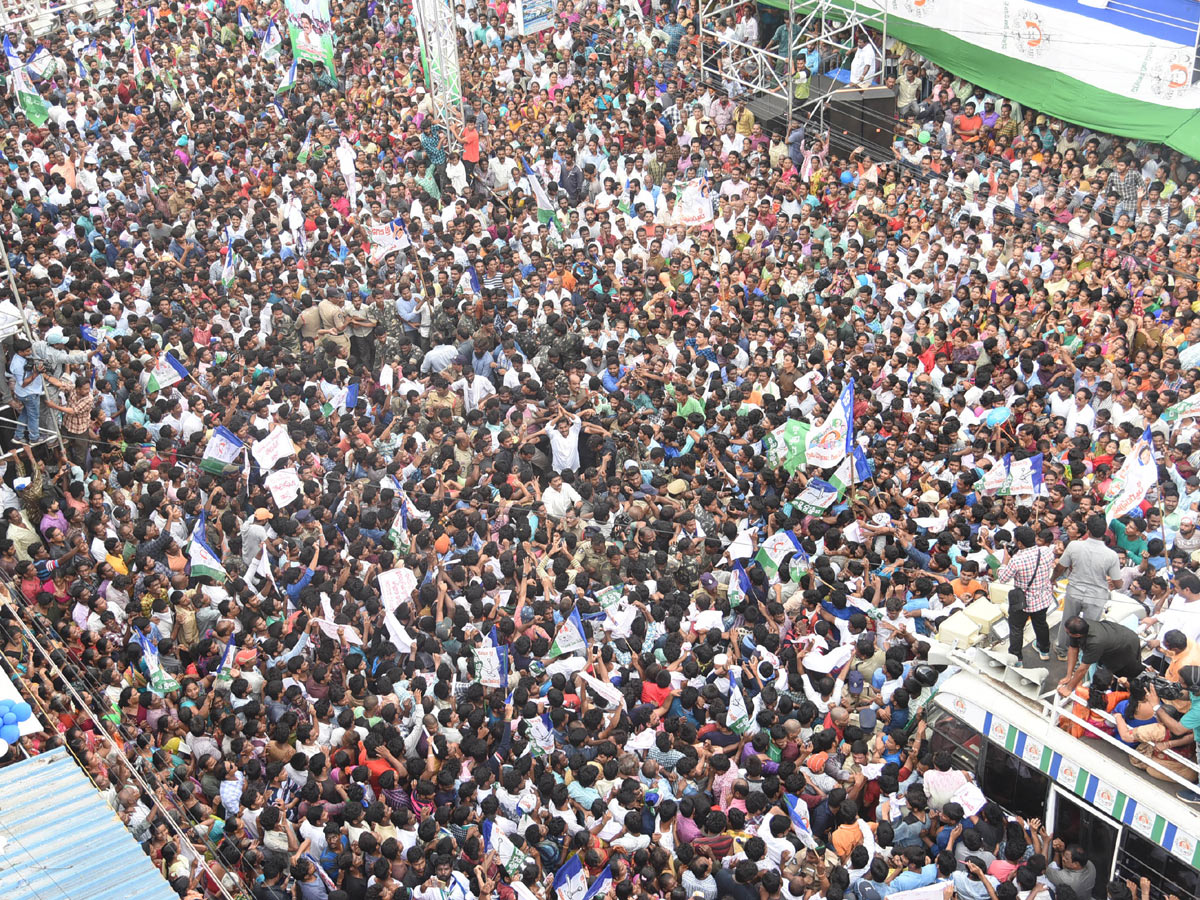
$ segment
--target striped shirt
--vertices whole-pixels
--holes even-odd
[[[1018,551],[1000,570],[997,577],[1000,582],[1009,582],[1026,592],[1025,610],[1031,612],[1036,612],[1050,608],[1054,603],[1052,576],[1055,563],[1054,552],[1051,548],[1035,546]]]

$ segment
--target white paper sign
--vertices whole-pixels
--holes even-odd
[[[348,643],[360,646],[362,645],[362,640],[355,628],[349,625],[339,625],[326,619],[314,619],[324,634],[334,640],[339,640],[339,629],[342,629],[344,635]]]
[[[296,500],[300,492],[300,481],[297,469],[289,468],[269,473],[265,479],[265,485],[270,491],[277,507],[281,510],[292,502]]]
[[[264,440],[258,441],[252,446],[251,451],[255,459],[263,469],[271,469],[280,460],[295,455],[295,448],[284,425],[277,425]]]
[[[390,612],[394,612],[399,604],[410,600],[417,586],[416,578],[410,570],[405,567],[398,567],[379,574],[378,579],[382,605]]]
[[[959,803],[962,807],[965,815],[970,816],[977,814],[987,801],[979,787],[972,782],[968,782],[960,787],[951,798],[953,802]]]

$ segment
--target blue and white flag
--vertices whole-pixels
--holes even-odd
[[[578,608],[574,608],[569,616],[560,625],[550,649],[549,658],[571,654],[588,648],[583,625]]]
[[[141,381],[147,392],[152,393],[165,389],[189,377],[189,371],[169,351],[160,355],[151,369],[143,371]]]
[[[217,474],[223,474],[229,466],[234,465],[238,457],[245,450],[245,444],[232,432],[223,426],[217,426],[209,440],[204,451],[200,466],[203,470]]]
[[[161,668],[157,647],[140,629],[135,629],[134,633],[143,653],[142,659],[149,677],[149,686],[151,691],[161,696],[179,690],[180,686],[177,680]]]
[[[840,495],[838,488],[832,484],[819,478],[811,478],[802,493],[796,498],[795,505],[796,509],[808,515],[822,516],[836,502]]]
[[[809,811],[807,805],[796,797],[790,794],[785,796],[785,802],[792,824],[793,830],[806,847],[813,848],[817,847],[817,842],[812,832],[809,817]]]
[[[201,513],[194,527],[189,545],[188,552],[190,564],[190,576],[195,577],[209,577],[219,582],[224,582],[227,578],[227,574],[218,556],[208,544],[206,540],[206,513]]]
[[[152,33],[157,30],[158,22],[158,9],[152,6],[146,10],[146,23],[149,31]]]
[[[853,444],[852,450],[854,465],[855,483],[874,477],[874,467],[860,445],[857,442]]]
[[[596,878],[588,889],[584,895],[583,900],[592,900],[607,893],[612,881],[612,875],[610,867],[606,866]]]
[[[1014,461],[1011,453],[1006,455],[1003,461],[1004,479],[997,491],[997,496],[1035,496],[1040,493],[1044,481],[1043,474],[1043,454],[1040,453],[1030,457]]]
[[[288,91],[295,85],[297,77],[297,63],[293,61],[276,91],[276,94],[282,93]]]
[[[272,19],[268,25],[261,44],[260,55],[265,61],[272,61],[280,56],[283,46],[283,35]]]
[[[255,33],[253,24],[245,13],[243,7],[238,7],[238,26],[240,31],[247,36],[251,36]]]
[[[731,608],[736,608],[744,602],[750,590],[750,579],[741,561],[735,561],[732,566],[731,575],[727,591],[728,600]]]
[[[226,291],[230,290],[236,279],[236,274],[237,256],[232,245],[232,233],[227,238],[226,252],[221,274],[221,282]]]
[[[3,47],[10,71],[9,78],[9,88],[16,97],[27,120],[34,126],[41,126],[49,117],[49,107],[32,82],[23,62],[16,53],[7,35],[3,39]]]
[[[736,734],[741,734],[745,732],[750,723],[751,717],[744,695],[735,672],[731,669],[728,674],[730,696],[727,713],[727,727]]]
[[[812,428],[807,435],[806,452],[807,464],[821,468],[836,467],[851,450],[853,435],[854,380],[850,378],[826,420],[821,426]]]
[[[230,684],[233,679],[232,672],[236,651],[236,633],[232,633],[223,651],[220,662],[215,672],[216,676],[215,685]]]
[[[347,412],[351,412],[357,407],[359,394],[359,384],[355,381],[347,386],[344,400],[343,411]]]
[[[580,856],[577,854],[570,857],[556,872],[552,882],[552,887],[558,900],[583,900],[588,890],[587,875],[582,864]]]

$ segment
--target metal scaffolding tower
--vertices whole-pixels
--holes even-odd
[[[779,10],[785,21],[773,34],[760,33],[757,45],[750,45],[730,36],[725,22],[744,4],[727,0],[701,0],[699,22],[702,76],[714,89],[753,102],[770,115],[791,120],[802,114],[807,118],[823,118],[824,106],[838,89],[848,87],[848,73],[858,33],[864,34],[875,50],[878,62],[874,82],[883,80],[887,34],[887,6],[896,0],[790,0]],[[800,79],[807,82],[797,86],[800,59],[817,62]]]
[[[461,137],[464,121],[456,24],[452,7],[447,0],[415,0],[414,9],[426,73],[433,119],[446,130],[449,148],[458,149],[461,145]]]

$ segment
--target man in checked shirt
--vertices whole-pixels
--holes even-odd
[[[1048,660],[1050,655],[1050,643],[1047,612],[1054,602],[1052,580],[1055,563],[1055,555],[1052,547],[1038,546],[1034,530],[1028,526],[1019,526],[1014,533],[1015,552],[1002,566],[997,577],[1000,582],[1012,583],[1014,587],[1010,593],[1008,619],[1010,631],[1009,653],[1017,657],[1017,666],[1023,665],[1022,652],[1026,621],[1032,622],[1035,636],[1034,647],[1041,660]]]
[[[1118,160],[1114,172],[1110,175],[1106,184],[1106,189],[1110,191],[1116,191],[1119,197],[1118,205],[1113,215],[1114,221],[1119,218],[1122,213],[1128,214],[1131,220],[1136,219],[1139,211],[1141,197],[1144,184],[1141,174],[1131,166],[1128,156]]]

